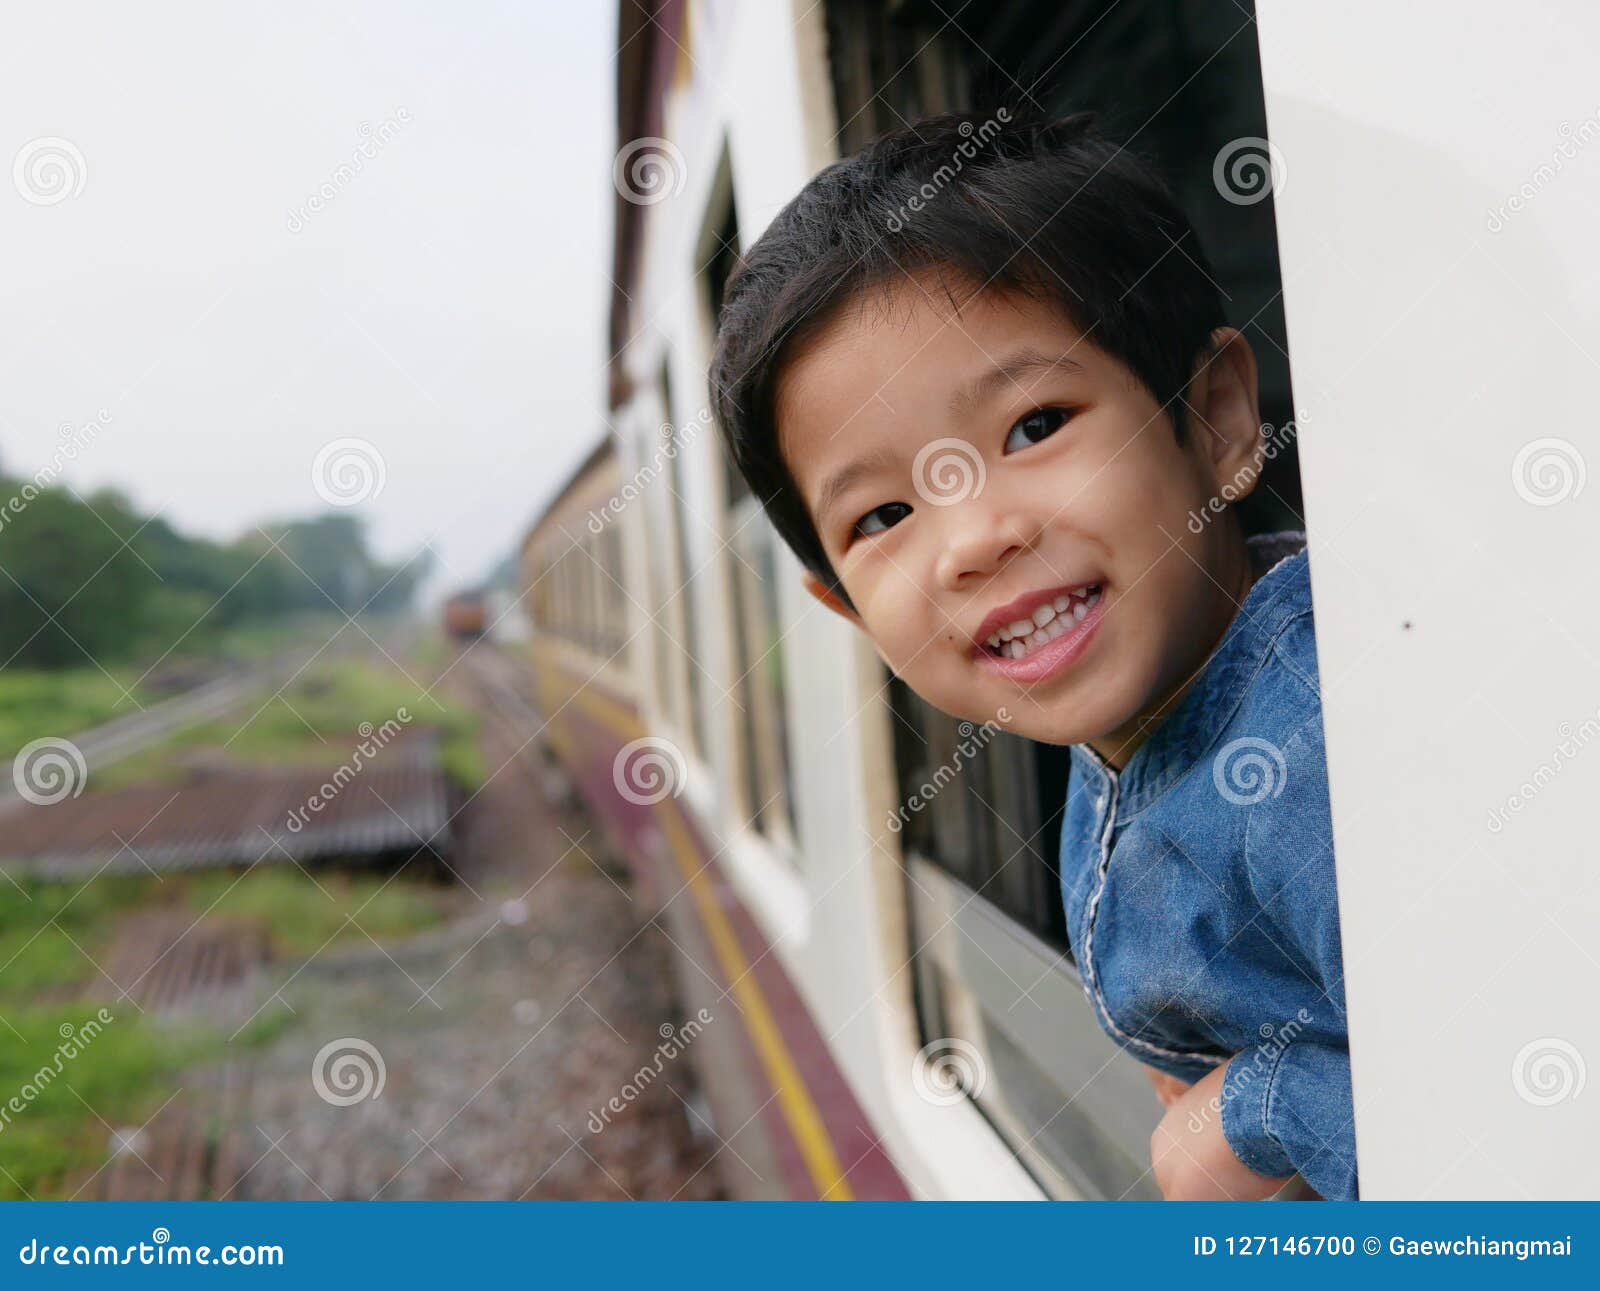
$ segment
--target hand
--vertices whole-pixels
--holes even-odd
[[[1190,1088],[1189,1084],[1176,1077],[1172,1076],[1155,1068],[1141,1064],[1143,1070],[1150,1081],[1163,1107],[1169,1107]]]
[[[1272,1178],[1253,1172],[1240,1161],[1229,1146],[1222,1130],[1220,1100],[1227,1067],[1225,1063],[1172,1100],[1151,1139],[1152,1164],[1157,1184],[1166,1200],[1260,1200],[1273,1196],[1291,1176]]]

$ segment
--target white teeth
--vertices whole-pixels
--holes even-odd
[[[1071,594],[1063,594],[1035,608],[1029,618],[1019,619],[1000,628],[986,639],[985,645],[1002,658],[1023,659],[1033,650],[1066,634],[1083,621],[1101,598],[1101,587],[1094,586]]]

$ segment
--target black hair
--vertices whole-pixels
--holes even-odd
[[[779,450],[775,403],[785,364],[849,305],[875,289],[888,291],[905,275],[927,271],[1051,303],[1098,347],[1124,364],[1172,414],[1177,434],[1184,435],[1184,392],[1214,329],[1226,322],[1221,297],[1192,227],[1169,190],[1145,163],[1098,131],[1089,113],[1055,120],[1017,119],[1003,109],[982,119],[972,114],[934,117],[884,135],[860,152],[821,170],[779,214],[738,263],[726,286],[710,374],[712,407],[733,461],[800,562],[843,596],[810,513]]]

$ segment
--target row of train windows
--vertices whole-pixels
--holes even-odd
[[[542,565],[531,572],[528,612],[541,629],[578,644],[610,660],[624,650],[629,631],[620,534],[613,525],[596,534],[584,529],[575,538],[564,535],[556,540],[562,548],[558,554],[545,557]]]

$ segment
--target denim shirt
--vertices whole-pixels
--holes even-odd
[[[1060,867],[1070,937],[1086,993],[1103,1030],[1140,1061],[1192,1083],[1235,1056],[1217,1100],[1196,1116],[1218,1116],[1229,1147],[1248,1168],[1268,1176],[1299,1175],[1326,1199],[1356,1199],[1357,1173],[1339,920],[1307,556],[1302,549],[1261,575],[1192,688],[1118,772],[1085,745],[1072,747],[1073,775],[1063,822]],[[1258,558],[1273,543],[1299,534],[1252,541]]]

